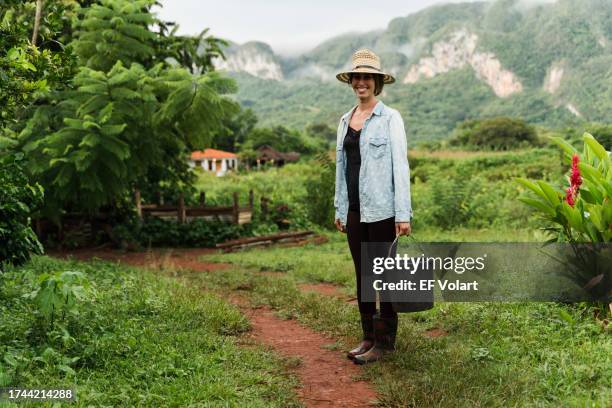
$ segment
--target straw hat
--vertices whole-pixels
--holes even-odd
[[[383,75],[385,84],[390,84],[395,82],[395,78],[389,74],[386,73],[381,70],[380,58],[372,51],[364,48],[356,51],[352,56],[352,70],[350,71],[338,73],[336,77],[339,81],[347,83],[349,82],[349,74],[354,73],[367,73]]]

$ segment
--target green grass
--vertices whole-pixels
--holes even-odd
[[[612,398],[612,340],[607,332],[597,323],[588,307],[570,307],[552,303],[439,303],[430,311],[401,315],[397,344],[398,351],[387,362],[366,367],[365,376],[376,384],[383,406],[422,407],[438,406],[461,407],[551,406],[606,407]],[[294,318],[313,328],[336,337],[345,349],[357,341],[360,333],[357,308],[339,299],[300,291],[297,285],[303,281],[325,281],[340,284],[348,291],[354,290],[352,265],[344,237],[339,234],[329,243],[321,246],[257,250],[207,257],[211,259],[236,263],[236,268],[209,275],[189,275],[195,284],[222,291],[241,290],[256,304],[270,305],[284,318]],[[433,230],[418,233],[425,240],[489,240],[493,234],[501,240],[510,241],[532,235],[527,231],[515,233],[494,231],[474,235],[474,231],[464,230],[437,233]],[[422,335],[424,331],[433,327],[444,329],[449,335],[433,339]],[[258,275],[257,270],[285,270],[286,275]]]
[[[249,322],[237,309],[213,294],[186,287],[169,278],[105,262],[65,262],[39,256],[24,267],[8,271],[0,281],[0,386],[41,387],[49,388],[62,386],[75,388],[78,398],[77,406],[227,406],[282,407],[299,405],[293,390],[297,380],[288,374],[284,360],[256,345],[247,343],[241,334],[249,329]],[[42,273],[60,270],[78,270],[85,273],[96,291],[79,303],[76,311],[62,318],[58,316],[53,324],[45,324],[32,301],[21,296],[33,290],[35,278]]]
[[[269,271],[286,272],[299,281],[315,283],[320,282],[333,283],[354,289],[354,268],[345,235],[337,232],[323,232],[330,241],[324,245],[309,244],[302,247],[292,247],[286,248],[272,247],[263,251],[259,249],[246,250],[225,254],[214,254],[203,256],[201,260],[217,262],[227,262],[262,271]],[[433,229],[416,230],[413,235],[418,242],[518,242],[543,241],[543,235],[530,230],[471,229],[466,228],[445,231]],[[402,238],[403,242],[411,242],[406,238]]]

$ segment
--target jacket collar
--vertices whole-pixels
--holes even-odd
[[[384,105],[382,101],[379,100],[375,106],[372,112],[372,115],[376,115],[380,116],[381,115],[385,105]],[[346,122],[351,116],[354,111],[357,107],[357,105],[354,106],[354,107],[342,116],[342,120]]]

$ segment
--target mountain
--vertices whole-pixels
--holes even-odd
[[[354,104],[354,96],[349,88],[335,80],[335,73],[350,66],[350,55],[361,46],[371,48],[380,55],[384,69],[396,77],[397,83],[386,87],[380,99],[401,111],[412,141],[439,139],[447,136],[457,123],[466,119],[503,115],[520,116],[531,123],[555,127],[570,125],[582,121],[611,121],[612,99],[612,0],[558,0],[553,3],[519,0],[498,0],[493,2],[456,3],[430,7],[412,15],[393,19],[384,30],[343,35],[327,40],[308,53],[294,58],[284,58],[275,54],[270,47],[262,43],[233,44],[226,50],[227,62],[217,61],[217,68],[226,70],[237,80],[239,87],[237,98],[243,106],[252,108],[259,116],[261,125],[285,124],[297,128],[318,122],[336,125],[340,115]]]

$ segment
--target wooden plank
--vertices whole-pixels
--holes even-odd
[[[141,206],[143,210],[147,210],[151,209],[156,210],[164,210],[176,212],[178,207],[174,205],[161,205],[149,204],[145,204]]]
[[[142,218],[142,207],[141,194],[140,190],[135,190],[134,193],[134,197],[136,208],[137,216],[140,218]]]
[[[314,234],[314,231],[303,231],[301,232],[291,232],[281,233],[263,236],[257,237],[251,237],[233,240],[222,243],[216,245],[217,248],[223,248],[230,247],[236,245],[241,245],[263,241],[279,241],[284,239],[295,238],[299,238]]]
[[[250,211],[240,211],[239,213],[238,224],[243,224],[250,223],[252,220],[252,212]]]
[[[186,214],[184,200],[184,193],[180,191],[179,196],[178,203],[177,218],[179,223],[184,223],[186,219]]]
[[[233,195],[233,206],[234,222],[235,224],[239,224],[239,203],[238,192],[234,192]]]

